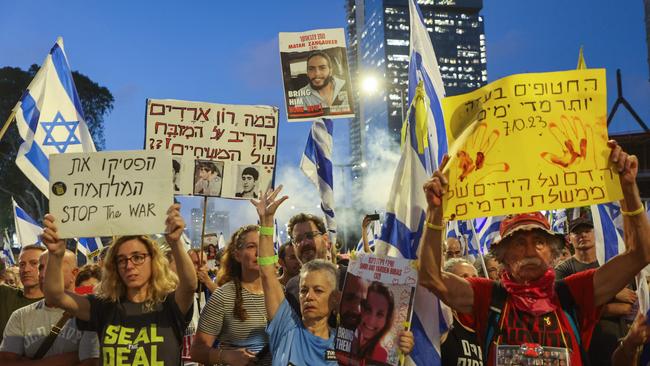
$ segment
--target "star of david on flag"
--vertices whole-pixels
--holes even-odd
[[[57,149],[59,153],[64,153],[70,145],[77,145],[81,143],[75,134],[77,128],[79,124],[79,121],[65,121],[59,111],[52,122],[41,122],[41,125],[46,134],[43,145],[48,146],[53,146]]]
[[[84,118],[81,102],[74,84],[63,46],[63,39],[59,37],[44,61],[41,67],[13,110],[19,134],[23,141],[16,158],[16,164],[23,172],[45,196],[49,198],[49,154],[72,152],[91,152],[96,150]]]

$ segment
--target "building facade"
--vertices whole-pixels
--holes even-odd
[[[370,146],[377,143],[388,144],[394,149],[398,148],[402,122],[408,109],[407,102],[409,47],[409,9],[407,0],[346,0],[347,15],[348,61],[350,66],[352,82],[356,86],[357,116],[350,121],[350,154],[354,196],[360,197],[358,190],[363,189],[367,169],[373,169],[373,160],[382,158],[368,151],[375,150]],[[447,96],[466,93],[486,84],[487,80],[485,41],[483,19],[479,13],[482,8],[482,0],[417,0],[434,47]]]

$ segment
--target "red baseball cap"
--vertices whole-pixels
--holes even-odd
[[[554,239],[563,239],[563,234],[552,231],[549,223],[545,216],[540,212],[535,212],[531,213],[526,213],[507,216],[500,224],[500,233],[501,239],[493,243],[492,245],[497,245],[509,238],[517,231],[528,231],[536,229],[544,232],[549,235]]]

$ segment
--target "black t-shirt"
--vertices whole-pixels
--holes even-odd
[[[131,302],[125,299],[118,303],[106,301],[91,295],[88,298],[90,302],[90,320],[86,322],[79,322],[79,329],[96,331],[98,335],[100,344],[100,361],[102,365],[181,365],[182,342],[184,331],[192,317],[193,310],[191,306],[187,314],[183,315],[175,302],[174,293],[168,294],[164,302],[157,305],[154,311],[148,312],[143,312],[143,304]]]
[[[472,329],[463,326],[454,313],[453,327],[449,331],[444,341],[441,345],[441,357],[442,365],[465,365],[480,366],[484,365],[482,358],[482,349],[478,342],[476,334]]]
[[[618,345],[618,339],[624,336],[627,332],[628,327],[623,317],[613,316],[601,317],[594,330],[588,353],[591,366],[606,366],[611,364],[610,357]],[[590,263],[584,263],[580,262],[573,257],[570,258],[561,263],[555,268],[557,281],[570,275],[590,269],[600,267],[597,260]]]
[[[579,261],[572,256],[559,264],[555,267],[556,281],[562,280],[570,275],[590,269],[598,268],[599,264],[597,260],[593,262],[589,263],[584,263]]]
[[[285,288],[285,296],[289,304],[295,312],[297,314],[301,315],[301,311],[300,307],[299,298],[300,287],[299,282],[299,274],[289,279]],[[344,282],[347,272],[347,266],[343,265],[338,265],[338,287],[339,291],[343,291]],[[329,326],[334,328],[337,327],[336,315],[332,314],[328,320]]]

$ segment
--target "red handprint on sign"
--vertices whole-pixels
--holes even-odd
[[[458,178],[461,182],[471,174],[479,174],[474,172],[482,171],[476,180],[478,182],[490,174],[497,172],[505,172],[509,170],[509,165],[505,162],[491,163],[487,162],[488,154],[500,137],[500,133],[496,128],[487,135],[487,123],[480,123],[469,137],[466,143],[456,154],[456,158],[458,158],[458,166],[461,172]]]
[[[593,129],[578,116],[569,116],[561,115],[559,123],[553,122],[549,122],[549,130],[554,139],[562,152],[543,151],[540,155],[545,161],[555,166],[565,169],[571,167],[579,166],[589,159],[595,160],[594,142]],[[601,123],[601,120],[596,123]]]

